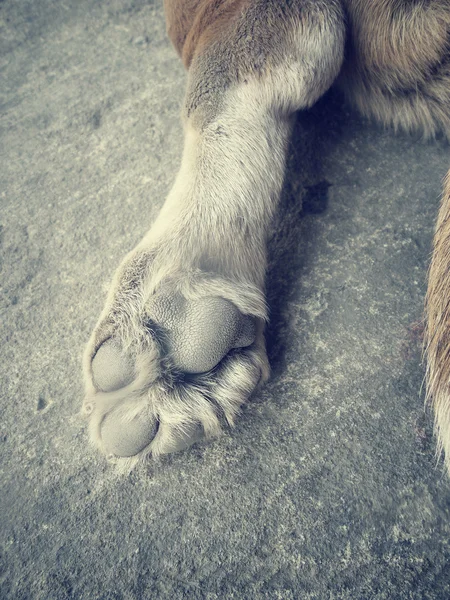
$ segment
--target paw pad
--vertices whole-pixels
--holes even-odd
[[[140,452],[152,442],[158,430],[158,424],[156,420],[148,415],[142,413],[135,416],[131,419],[127,419],[124,411],[119,408],[107,415],[103,420],[101,427],[101,432],[102,442],[106,452],[107,453],[122,457],[129,457],[134,456]]]
[[[206,297],[194,300],[188,300],[179,294],[156,293],[148,303],[147,309],[151,318],[164,332],[168,352],[175,367],[182,372],[189,374],[196,374],[205,373],[213,369],[225,356],[231,349],[247,347],[255,341],[256,329],[254,321],[251,317],[242,314],[232,302],[220,297]]]
[[[132,382],[135,376],[135,368],[133,362],[122,350],[118,342],[112,338],[108,338],[98,349],[92,361],[92,368],[93,382],[97,389],[104,392],[111,392],[122,388]]]
[[[216,435],[221,431],[220,415],[231,425],[240,407],[254,389],[262,372],[267,372],[267,363],[262,336],[262,318],[244,314],[234,302],[218,295],[189,296],[183,294],[169,283],[147,297],[139,312],[134,312],[132,324],[128,332],[123,326],[111,327],[112,317],[101,322],[92,337],[86,354],[87,396],[82,410],[89,419],[90,436],[110,460],[133,459],[151,454],[156,456],[181,450],[202,438]],[[178,374],[185,374],[190,376],[178,378]]]

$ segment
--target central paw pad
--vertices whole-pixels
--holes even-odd
[[[189,301],[179,294],[171,295],[160,293],[153,296],[147,307],[151,318],[164,333],[167,350],[175,367],[182,372],[189,374],[206,373],[215,367],[231,349],[248,347],[255,341],[255,324],[252,318],[242,314],[234,304],[227,300],[219,297],[207,297]]]

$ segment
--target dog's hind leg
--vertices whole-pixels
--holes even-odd
[[[338,81],[345,95],[363,114],[395,128],[423,132],[428,138],[442,131],[450,140],[450,5],[448,0],[415,1],[411,0],[379,0],[371,2],[364,0],[344,0],[348,11],[349,35],[345,64]]]
[[[179,450],[203,434],[214,435],[220,431],[220,416],[231,425],[241,405],[269,373],[263,333],[266,316],[264,289],[266,262],[266,241],[283,182],[286,150],[295,111],[312,105],[332,84],[342,64],[345,32],[343,14],[338,0],[167,0],[168,30],[189,71],[186,97],[183,109],[185,143],[180,172],[155,223],[139,245],[126,258],[116,274],[104,310],[87,347],[84,364],[86,388],[84,411],[89,418],[91,437],[103,452],[121,457],[143,457]]]
[[[438,448],[440,452],[444,452],[446,466],[450,475],[450,170],[446,180],[435,233],[432,259],[429,274],[428,288],[426,302],[426,325],[425,348],[427,363],[427,387],[428,397],[434,409],[435,423],[435,428],[438,438]]]

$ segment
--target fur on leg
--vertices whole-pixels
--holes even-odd
[[[450,475],[450,170],[446,180],[434,238],[434,246],[429,275],[428,290],[426,300],[426,325],[425,350],[427,365],[427,397],[434,410],[435,428],[438,438],[438,451],[445,454],[445,465]]]
[[[349,35],[346,60],[338,83],[352,104],[366,116],[371,117],[384,124],[408,131],[418,131],[431,138],[438,132],[443,132],[450,140],[450,8],[448,0],[350,0],[345,0],[348,16]]]

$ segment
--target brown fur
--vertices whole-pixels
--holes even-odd
[[[427,359],[427,380],[428,396],[432,403],[434,408],[436,430],[439,438],[439,451],[445,450],[448,466],[450,454],[450,170],[446,178],[443,195],[435,232],[433,254],[429,274],[428,290],[426,300],[426,323],[425,348]]]
[[[352,67],[356,63],[359,70],[363,70],[368,78],[373,81],[378,80],[381,85],[394,92],[402,90],[407,86],[416,87],[417,84],[426,83],[435,68],[441,64],[444,51],[448,48],[449,6],[447,0],[428,1],[416,0],[346,0],[349,17],[349,26],[352,38]]]
[[[212,43],[217,40],[222,39],[231,23],[239,14],[245,6],[249,4],[249,0],[213,0],[215,1],[203,2],[197,13],[192,26],[186,38],[185,44],[183,48],[182,58],[185,66],[189,67],[195,54],[200,53]]]
[[[177,52],[181,57],[184,44],[187,36],[190,30],[202,0],[185,0],[183,3],[178,0],[164,0],[164,6],[166,18],[166,26],[168,35]]]
[[[450,80],[450,29],[449,4],[446,0],[342,0],[348,16],[348,34],[347,57],[338,83],[352,103],[366,116],[373,117],[386,124],[410,130],[422,130],[426,136],[432,136],[438,131],[444,131],[450,138],[450,117],[448,107],[450,103],[450,88],[441,82]],[[168,32],[187,69],[195,54],[199,54],[214,42],[226,36],[231,23],[245,9],[257,4],[257,0],[165,0]]]
[[[420,130],[429,137],[442,130],[450,139],[450,37],[450,6],[448,0],[345,0],[349,18],[349,31],[348,56],[338,83],[351,102],[366,116],[374,117],[383,123],[408,130]]]
[[[186,68],[189,68],[195,53],[200,52],[214,41],[222,36],[232,21],[245,5],[249,4],[250,0],[190,0],[183,2],[176,0],[165,0],[165,7],[167,18],[167,28],[169,36],[181,57]]]

